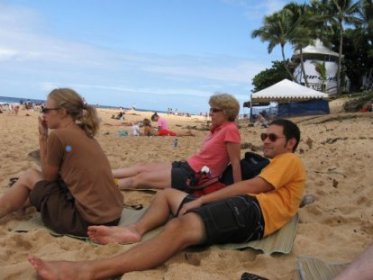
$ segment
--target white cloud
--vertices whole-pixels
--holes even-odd
[[[224,2],[233,5],[241,6],[246,16],[249,20],[256,20],[261,19],[265,16],[270,15],[282,9],[288,2],[289,1],[283,0],[264,0],[260,1],[244,0],[221,0]]]
[[[11,60],[15,58],[16,57],[18,53],[17,51],[12,49],[0,48],[0,62],[3,61]]]

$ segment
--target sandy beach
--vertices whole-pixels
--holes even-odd
[[[122,279],[130,280],[163,279],[181,280],[186,279],[217,280],[240,279],[241,274],[246,271],[258,274],[271,279],[298,279],[296,261],[298,256],[313,256],[330,263],[345,263],[350,261],[372,243],[373,229],[373,174],[372,170],[373,154],[373,113],[340,113],[340,104],[335,104],[330,115],[292,118],[301,127],[302,138],[297,152],[306,164],[308,176],[305,193],[315,195],[315,202],[299,210],[299,222],[293,249],[290,254],[269,256],[250,249],[241,251],[212,248],[197,252],[184,251],[173,257],[163,265],[149,271],[128,273]],[[49,260],[61,259],[70,260],[95,259],[113,255],[123,251],[123,246],[113,244],[100,246],[67,237],[53,237],[44,228],[26,233],[15,233],[11,231],[21,222],[31,218],[35,211],[31,208],[24,213],[15,213],[0,220],[0,279],[37,279],[34,271],[26,258],[31,254]],[[120,125],[121,121],[110,119],[116,110],[100,109],[99,114],[102,121],[101,129],[97,138],[106,153],[113,168],[128,166],[139,162],[180,160],[197,151],[208,131],[200,129],[206,125],[205,117],[191,117],[162,115],[169,120],[171,130],[181,131],[191,127],[195,137],[178,137],[178,146],[173,146],[174,137],[146,137],[120,136],[120,131],[127,130],[130,135],[131,127]],[[38,148],[37,112],[21,110],[17,116],[6,113],[0,114],[0,194],[7,190],[9,178],[18,176],[30,167],[38,167],[27,154]],[[239,121],[242,142],[247,149],[241,149],[242,155],[252,149],[261,154],[262,144],[259,137],[263,127],[248,127],[248,121]],[[140,191],[125,191],[124,202],[129,204],[140,203],[145,206],[149,204],[154,194],[150,192]],[[151,112],[127,111],[125,122],[136,122],[151,116]]]

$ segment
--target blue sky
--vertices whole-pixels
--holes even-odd
[[[252,87],[251,82],[253,77],[261,71],[271,67],[271,61],[282,59],[278,46],[271,54],[267,54],[267,44],[251,37],[251,32],[261,26],[263,17],[281,9],[289,1],[275,0],[250,1],[245,0],[48,0],[0,0],[0,95],[6,96],[44,99],[50,90],[57,87],[71,87],[84,96],[89,103],[159,110],[170,108],[193,113],[208,111],[208,97],[217,92],[227,92],[233,94],[241,103],[248,100]],[[288,56],[293,52],[288,48]]]

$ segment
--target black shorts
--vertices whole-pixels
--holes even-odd
[[[171,176],[171,187],[182,191],[187,191],[190,184],[194,179],[195,177],[195,172],[186,161],[174,161],[173,163],[172,161]]]
[[[52,182],[44,181],[40,181],[36,183],[32,191],[30,192],[29,197],[31,204],[41,213],[41,217],[44,224],[55,232],[62,234],[69,234],[79,236],[87,236],[87,227],[95,224],[93,224],[86,221],[82,218],[75,206],[74,199],[73,197],[62,180]],[[104,224],[110,226],[118,225],[119,219],[115,219],[117,220]]]
[[[198,214],[201,218],[205,226],[206,232],[206,244],[215,244],[238,243],[261,239],[264,233],[264,221],[259,204],[255,197],[245,195],[233,197],[210,203],[188,211]],[[194,197],[189,195],[183,200],[179,209],[181,209],[182,205],[194,199]]]

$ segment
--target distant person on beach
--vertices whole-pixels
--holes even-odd
[[[87,228],[91,225],[117,225],[121,216],[123,201],[123,197],[114,182],[109,162],[98,142],[93,138],[99,127],[99,121],[94,107],[84,103],[82,99],[75,91],[65,88],[50,91],[47,100],[46,107],[42,108],[42,114],[39,118],[39,124],[38,128],[40,149],[41,171],[33,169],[26,171],[0,198],[0,218],[26,206],[28,200],[41,214],[43,223],[51,229],[60,234],[70,234],[80,236],[87,236]]]
[[[123,120],[125,119],[124,114],[125,116],[125,112],[126,111],[122,110],[116,115],[112,115],[112,117],[110,118],[118,120]]]
[[[149,119],[145,118],[142,123],[143,123],[143,136],[181,136],[179,137],[188,136],[194,136],[194,134],[189,130],[186,132],[176,132],[166,129],[159,130],[152,127],[151,122]]]
[[[131,130],[131,135],[134,136],[139,136],[141,135],[140,128],[138,124],[139,123],[132,123]]]
[[[42,279],[73,279],[77,274],[85,279],[104,279],[134,271],[141,271],[157,267],[179,252],[191,246],[246,242],[263,238],[275,232],[288,223],[297,212],[305,187],[306,173],[301,159],[294,154],[300,139],[300,132],[297,125],[287,120],[279,119],[270,124],[265,133],[261,134],[264,155],[273,160],[255,178],[239,182],[215,192],[196,198],[176,189],[167,189],[158,192],[149,208],[139,220],[134,224],[122,227],[93,226],[89,228],[88,234],[93,241],[101,244],[112,243],[139,243],[145,233],[161,225],[165,225],[162,231],[152,239],[144,241],[126,251],[115,256],[103,259],[80,262],[54,261],[44,261],[34,256],[29,257],[29,261]]]
[[[268,126],[268,122],[265,116],[267,115],[263,113],[259,113],[257,116],[257,120],[258,124],[262,126],[263,128],[267,128]]]
[[[161,189],[170,187],[185,190],[190,186],[198,183],[196,179],[198,174],[204,166],[208,167],[212,178],[220,176],[230,162],[232,166],[234,182],[241,181],[240,156],[240,134],[235,122],[235,120],[239,112],[239,103],[234,97],[228,94],[218,94],[213,96],[209,99],[211,119],[211,127],[210,132],[202,145],[200,152],[191,156],[185,161],[178,161],[162,163],[154,163],[140,164],[130,167],[113,170],[113,175],[118,181],[118,185],[120,189],[136,188],[159,188]]]
[[[177,136],[175,135],[171,135],[173,134],[172,131],[169,130],[168,123],[166,119],[161,117],[155,112],[151,117],[151,119],[153,122],[157,122],[157,128],[158,130],[157,135],[160,136]]]
[[[155,136],[157,132],[153,127],[152,128],[151,121],[147,118],[145,118],[142,123],[143,127],[143,131],[142,135],[145,136]]]

